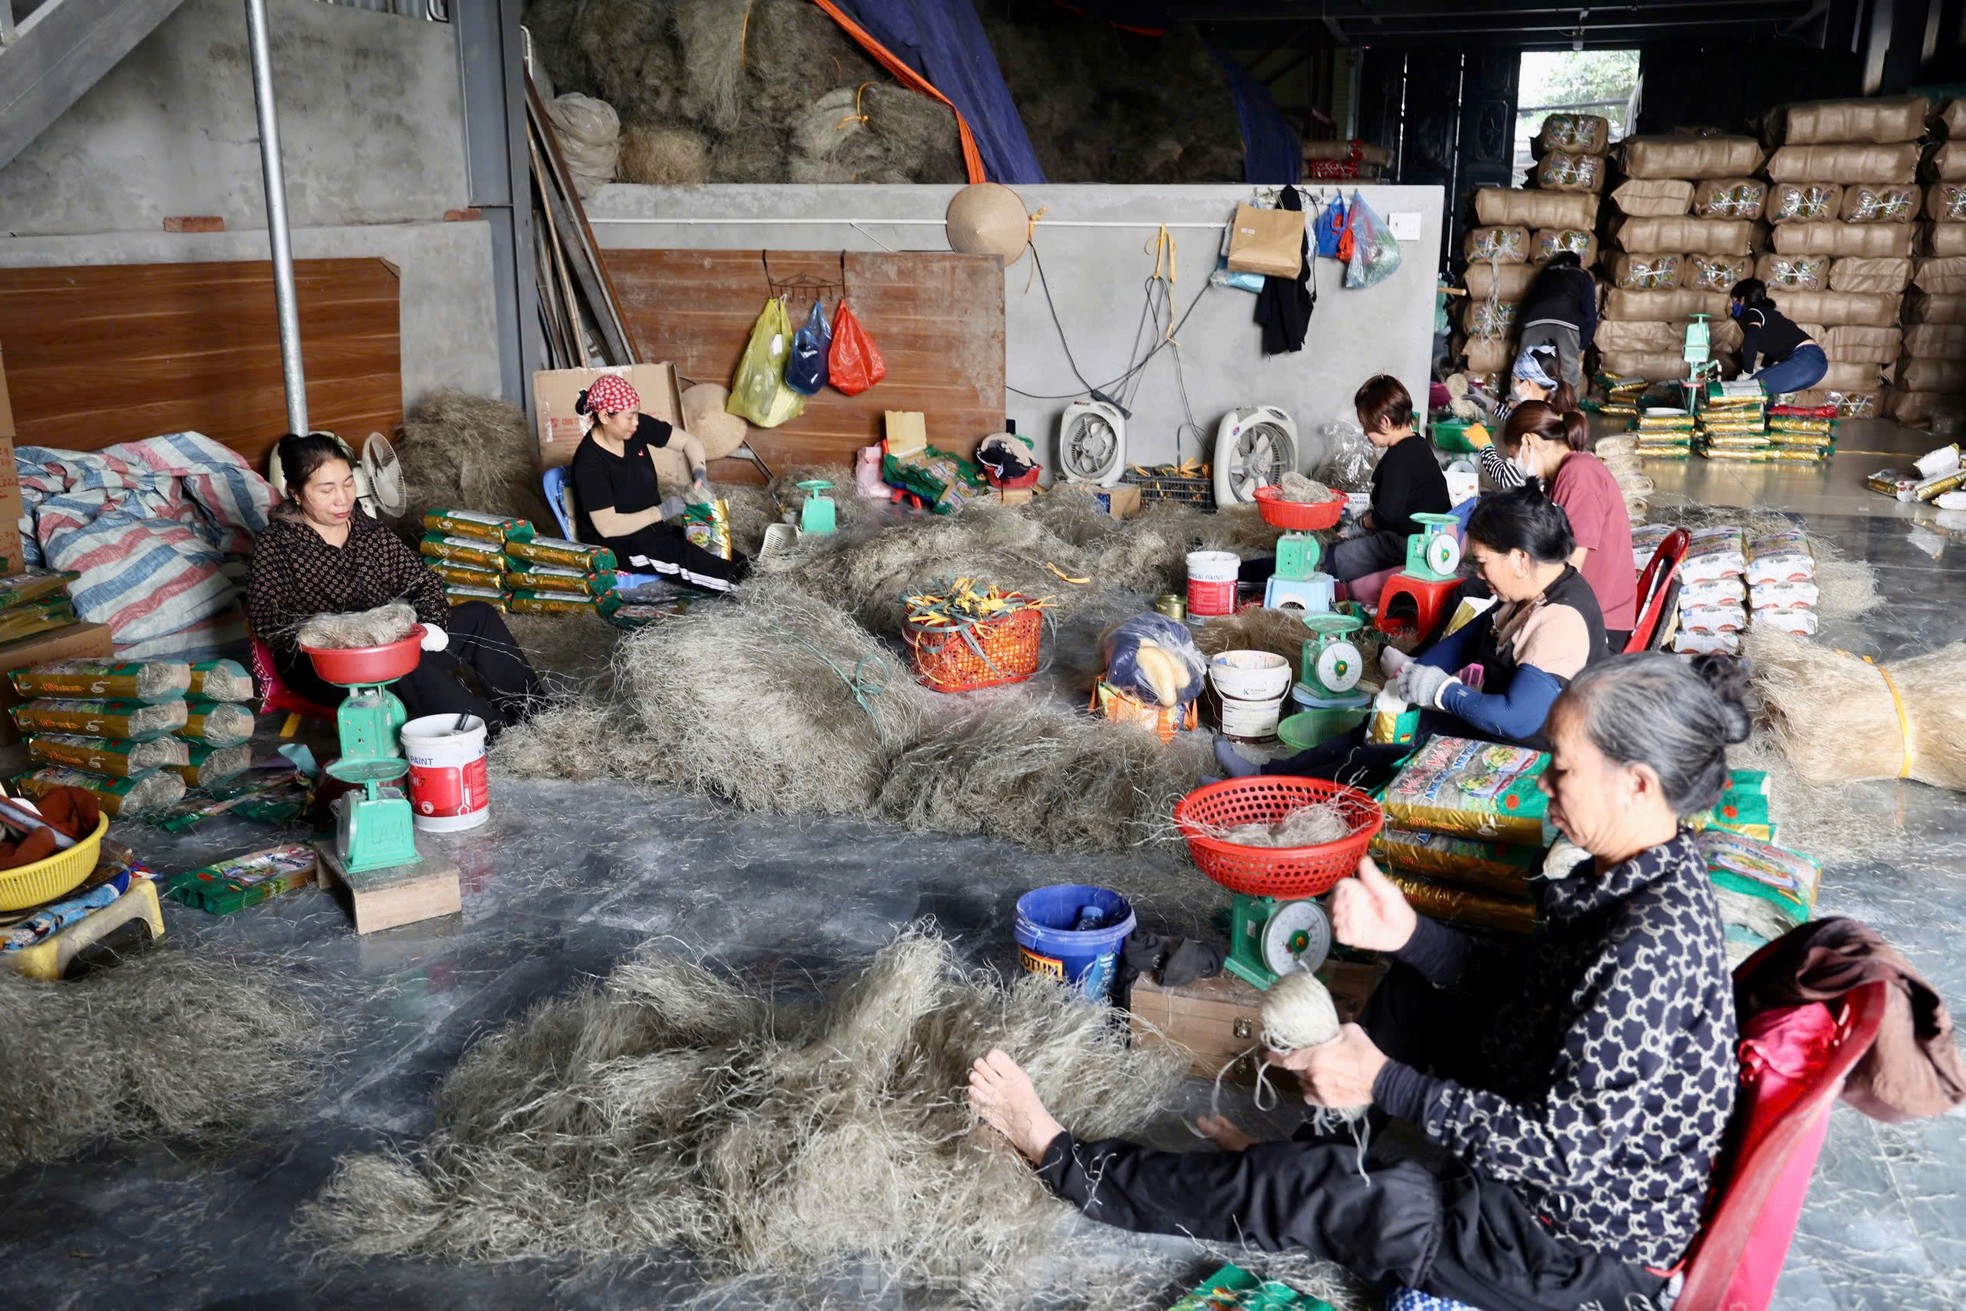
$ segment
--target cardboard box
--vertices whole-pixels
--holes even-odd
[[[1104,512],[1115,518],[1126,518],[1138,513],[1143,503],[1141,489],[1135,486],[1119,485],[1108,488],[1097,488],[1093,493],[1095,504]]]
[[[536,433],[539,441],[542,470],[569,464],[582,438],[581,420],[574,407],[579,394],[601,376],[611,374],[624,377],[640,396],[642,412],[681,428],[680,386],[674,365],[665,363],[600,368],[543,371],[533,374]]]
[[[20,735],[9,714],[3,713],[24,701],[4,675],[10,671],[66,660],[90,658],[110,659],[113,655],[113,643],[109,626],[96,623],[79,623],[0,645],[0,745],[18,742]]]
[[[1013,506],[1026,504],[1033,500],[1036,494],[1035,489],[1029,488],[1015,489],[997,488],[996,493],[997,497],[1002,504]]]
[[[928,446],[925,429],[925,416],[922,412],[886,411],[884,429],[886,453],[904,462],[912,456],[924,453]]]
[[[0,558],[0,576],[18,572],[25,566],[19,527],[24,508],[14,455],[14,439],[16,432],[5,380],[4,356],[0,354]]]

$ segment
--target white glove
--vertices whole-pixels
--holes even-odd
[[[433,625],[425,624],[420,642],[421,649],[428,652],[440,652],[447,649],[449,640],[447,632]]]
[[[681,498],[674,496],[663,498],[658,507],[662,520],[672,520],[682,517],[685,513],[685,503]]]
[[[1413,662],[1412,657],[1395,647],[1388,645],[1382,648],[1379,659],[1380,668],[1388,683],[1398,679],[1402,671]]]
[[[1447,671],[1415,662],[1410,663],[1400,676],[1399,692],[1409,703],[1435,709],[1442,709],[1441,698],[1444,690],[1448,685],[1458,682]]]

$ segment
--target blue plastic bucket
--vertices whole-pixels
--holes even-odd
[[[1109,999],[1121,946],[1135,926],[1135,916],[1127,899],[1111,890],[1089,885],[1053,885],[1031,891],[1018,899],[1015,937],[1024,971],[1052,978],[1075,988],[1091,1001],[1104,1002]],[[1090,908],[1100,914],[1100,927],[1087,930],[1074,929]]]

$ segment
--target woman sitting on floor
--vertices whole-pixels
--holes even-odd
[[[576,530],[582,543],[610,547],[624,571],[660,574],[699,591],[728,592],[746,574],[750,560],[738,553],[729,561],[688,541],[683,530],[684,501],[660,494],[653,452],[656,448],[682,448],[687,458],[700,461],[703,449],[665,422],[639,412],[640,396],[623,378],[605,374],[577,399],[576,410],[593,421],[573,457],[569,472],[574,500]],[[701,498],[708,500],[707,469],[699,462],[690,473]]]
[[[1588,419],[1578,411],[1562,412],[1545,403],[1530,401],[1518,406],[1504,425],[1500,445],[1523,475],[1544,480],[1551,500],[1565,510],[1576,543],[1570,559],[1589,584],[1598,601],[1610,651],[1621,651],[1637,619],[1636,575],[1633,566],[1632,532],[1628,508],[1616,479],[1604,462],[1591,452]]]
[[[1388,646],[1381,656],[1381,667],[1407,701],[1423,710],[1415,740],[1439,733],[1546,748],[1545,722],[1561,691],[1583,670],[1606,653],[1602,618],[1592,589],[1570,562],[1575,546],[1566,515],[1533,480],[1522,488],[1481,498],[1467,531],[1467,561],[1498,599],[1496,604],[1413,659]],[[1219,766],[1234,777],[1262,773],[1354,781],[1382,779],[1412,750],[1412,746],[1368,744],[1363,726],[1304,752],[1260,766],[1235,751],[1225,738],[1216,739]],[[1464,677],[1472,668],[1480,670],[1478,686]]]
[[[246,605],[254,634],[270,648],[277,674],[292,691],[328,707],[340,704],[347,689],[323,681],[296,642],[299,626],[319,613],[358,613],[398,600],[410,602],[425,629],[419,666],[393,686],[410,716],[469,713],[483,719],[492,735],[532,713],[540,693],[540,682],[497,610],[480,600],[449,606],[440,580],[395,533],[357,505],[353,470],[344,447],[326,434],[285,435],[275,448],[288,493],[253,546]]]
[[[1667,1276],[1694,1236],[1736,1092],[1735,1013],[1716,896],[1684,818],[1715,803],[1728,776],[1724,744],[1746,740],[1745,677],[1732,659],[1647,653],[1616,658],[1578,677],[1550,717],[1554,759],[1543,780],[1552,821],[1589,856],[1561,879],[1536,881],[1542,928],[1526,943],[1493,943],[1420,916],[1368,860],[1332,893],[1334,936],[1349,947],[1392,954],[1395,963],[1359,1016],[1331,1041],[1268,1059],[1296,1073],[1308,1103],[1403,1117],[1445,1153],[1439,1165],[1387,1150],[1376,1133],[1363,1160],[1350,1134],[1257,1143],[1223,1119],[1199,1124],[1220,1149],[1171,1154],[1121,1140],[1082,1142],[1051,1118],[1013,1058],[993,1049],[972,1066],[969,1095],[981,1118],[1006,1136],[1052,1190],[1097,1220],[1129,1229],[1309,1251],[1367,1279],[1490,1308],[1663,1308]]]

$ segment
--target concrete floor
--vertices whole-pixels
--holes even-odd
[[[169,906],[170,934],[218,951],[280,954],[342,996],[355,1041],[314,1096],[287,1109],[264,1145],[214,1162],[174,1146],[108,1149],[0,1182],[0,1255],[9,1305],[70,1309],[648,1307],[718,1290],[685,1261],[581,1269],[537,1263],[461,1268],[395,1260],[330,1271],[288,1242],[291,1212],[319,1186],[339,1152],[415,1140],[430,1128],[430,1093],[475,1037],[657,936],[731,966],[836,964],[872,953],[899,923],[932,914],[971,959],[1012,969],[1011,906],[1021,890],[1156,862],[1178,880],[1179,862],[1157,854],[1052,857],[982,840],[929,843],[879,825],[750,818],[690,797],[639,794],[621,786],[501,780],[489,827],[443,844],[465,869],[462,916],[358,940],[327,896],[309,890],[224,920]],[[1887,1128],[1839,1107],[1776,1302],[1788,1311],[1907,1310],[1966,1305],[1966,1117]],[[1884,424],[1852,424],[1827,471],[1656,463],[1661,500],[1787,507],[1878,571],[1889,605],[1869,622],[1823,635],[1836,645],[1888,657],[1966,638],[1966,530],[1862,490],[1863,475],[1933,443]],[[1916,785],[1862,784],[1865,794],[1911,837],[1901,854],[1827,870],[1819,911],[1857,916],[1876,926],[1956,1004],[1966,1006],[1966,810],[1956,796]],[[117,831],[168,870],[266,842],[265,831],[224,819],[177,838],[123,825]],[[934,1306],[871,1283],[836,1289],[841,1306]],[[1194,1276],[1210,1268],[1208,1257],[1171,1240],[1142,1245],[1113,1236],[1115,1258],[1192,1254]],[[724,1290],[719,1305],[768,1305],[760,1289]],[[1141,906],[1147,925],[1187,912]]]

